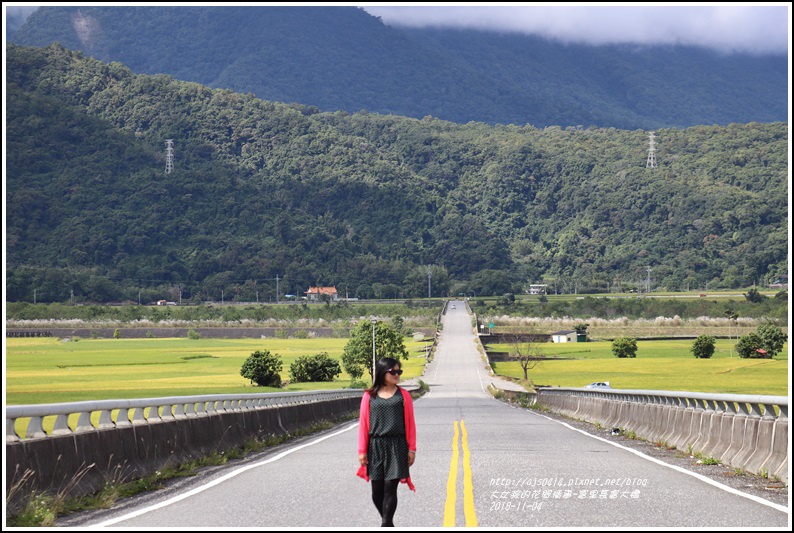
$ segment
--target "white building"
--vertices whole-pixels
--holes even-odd
[[[563,330],[553,333],[552,334],[552,340],[554,343],[577,342],[577,332],[574,330]]]
[[[529,290],[529,294],[531,295],[535,295],[546,294],[547,285],[543,284],[531,284]]]

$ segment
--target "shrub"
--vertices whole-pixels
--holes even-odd
[[[288,338],[289,334],[288,330],[282,329],[277,329],[275,332],[275,337],[277,338],[284,339]]]
[[[762,348],[766,351],[769,358],[775,357],[782,349],[784,344],[787,340],[787,335],[779,328],[771,324],[763,324],[757,328],[757,335],[761,338],[762,344]]]
[[[312,356],[301,356],[290,365],[290,380],[294,382],[328,382],[333,381],[335,377],[341,374],[341,368],[339,362],[329,356],[326,351]]]
[[[120,331],[120,329],[116,328],[113,335],[113,338],[117,339],[121,338]]]
[[[711,358],[714,353],[716,340],[715,337],[707,335],[700,335],[694,342],[691,348],[692,355],[697,358]]]
[[[251,354],[242,365],[240,373],[243,377],[248,379],[260,386],[266,386],[279,388],[281,385],[281,379],[280,372],[282,368],[282,363],[280,357],[276,354],[272,354],[267,350],[261,351],[257,350]]]
[[[759,335],[753,332],[741,337],[736,345],[737,352],[741,358],[763,358],[769,355],[760,354],[757,350],[763,348],[763,341]]]
[[[306,330],[301,329],[299,330],[293,331],[292,336],[293,338],[298,339],[306,339],[310,336]]]
[[[619,358],[635,358],[637,350],[637,342],[635,338],[621,337],[615,339],[612,344],[612,351],[615,356]]]
[[[190,329],[187,333],[188,338],[193,340],[197,340],[201,338],[201,334],[197,332],[193,329]]]

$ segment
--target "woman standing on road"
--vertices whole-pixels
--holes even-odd
[[[406,483],[411,490],[415,490],[410,478],[409,467],[414,463],[416,452],[416,432],[412,398],[406,390],[397,386],[402,372],[399,361],[392,358],[384,358],[377,362],[375,378],[372,386],[365,391],[361,402],[358,447],[360,467],[357,475],[372,483],[372,499],[382,518],[381,526],[394,527],[393,518],[397,505],[397,488],[400,482]]]

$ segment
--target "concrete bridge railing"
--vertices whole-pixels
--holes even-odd
[[[358,411],[362,395],[360,388],[323,391],[189,396],[159,398],[93,401],[6,407],[6,485],[20,497],[31,490],[82,495],[101,489],[108,481],[127,481],[147,476],[163,468],[242,445],[252,437],[285,434],[322,420],[337,421]],[[55,416],[54,426],[50,434],[44,431],[44,418]],[[7,505],[13,505],[7,492]],[[14,429],[21,425],[19,435]]]
[[[17,419],[29,419],[23,438],[44,438],[96,430],[128,427],[134,425],[142,425],[165,421],[200,417],[218,413],[239,412],[263,408],[288,406],[355,396],[361,397],[361,390],[340,390],[308,392],[213,395],[91,401],[64,403],[11,406],[5,407],[6,425],[6,443],[20,441],[15,428]],[[44,433],[43,418],[56,416],[52,434]],[[75,429],[69,426],[68,418],[74,415],[79,415]],[[97,415],[98,423],[91,422]]]
[[[537,402],[565,415],[610,427],[620,427],[634,432],[637,437],[654,442],[662,442],[685,451],[699,452],[705,456],[718,459],[723,463],[757,474],[764,472],[788,482],[788,397],[778,396],[735,395],[673,391],[554,388],[542,388],[537,391]]]

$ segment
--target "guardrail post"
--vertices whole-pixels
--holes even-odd
[[[16,433],[15,428],[15,419],[6,418],[6,442],[16,442],[20,440]]]
[[[743,446],[746,425],[750,412],[747,406],[746,402],[737,402],[738,409],[734,417],[733,423],[731,427],[731,442],[728,448],[722,455],[718,457],[722,463],[734,465],[733,458],[737,456]]]
[[[56,418],[53,429],[52,435],[64,435],[71,434],[72,430],[68,424],[68,414],[61,414],[56,416]]]
[[[133,413],[133,417],[131,420],[132,425],[140,425],[148,423],[144,417],[144,408],[138,408],[134,408]]]
[[[90,418],[91,412],[81,412],[78,419],[77,426],[75,429],[75,433],[81,432],[94,431],[95,429]]]
[[[716,436],[714,442],[710,442],[706,445],[710,448],[709,455],[714,458],[720,458],[722,455],[730,446],[732,435],[732,427],[736,413],[736,409],[733,402],[724,400],[717,403],[718,408],[722,414],[719,421],[719,426],[715,434]]]
[[[767,404],[756,404],[759,406],[763,405],[763,413],[758,422],[756,442],[751,454],[746,459],[744,468],[751,472],[760,473],[761,469],[773,450],[773,437],[775,421],[775,415],[774,406]]]
[[[111,412],[108,408],[100,412],[100,416],[98,424],[97,429],[111,429],[116,427],[112,420],[111,416]]]
[[[758,429],[762,414],[758,403],[754,402],[749,402],[750,411],[748,413],[744,428],[744,432],[741,449],[731,460],[732,466],[739,466],[751,472],[756,473],[744,466],[755,451],[758,434]]]
[[[43,429],[42,424],[43,417],[39,416],[34,416],[36,417],[31,417],[27,430],[26,434],[26,438],[43,438],[47,436]]]

